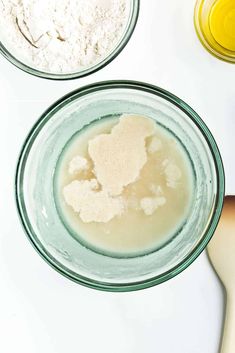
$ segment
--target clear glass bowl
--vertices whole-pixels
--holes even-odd
[[[121,38],[112,51],[104,58],[100,61],[89,67],[79,71],[64,74],[62,73],[58,73],[44,72],[36,69],[23,62],[21,58],[14,54],[13,54],[11,49],[4,45],[0,38],[0,53],[14,65],[20,69],[30,74],[43,78],[57,80],[65,80],[74,79],[86,76],[99,70],[111,62],[114,58],[118,56],[119,54],[127,44],[135,28],[138,18],[139,12],[140,0],[130,0],[130,6],[129,17],[127,22],[126,27]]]
[[[231,63],[235,63],[235,51],[227,49],[220,44],[216,39],[213,34],[210,24],[210,19],[211,11],[216,4],[217,4],[218,0],[197,0],[196,2],[194,14],[194,22],[196,31],[199,39],[202,44],[211,54],[220,59]]]
[[[18,162],[16,176],[16,198],[19,214],[27,235],[42,257],[60,273],[79,283],[93,288],[112,291],[124,291],[137,290],[158,284],[171,278],[179,273],[192,263],[205,247],[215,231],[221,212],[224,195],[224,175],[222,162],[218,148],[210,132],[202,120],[188,105],[172,94],[160,88],[143,83],[128,81],[108,81],[90,85],[72,92],[55,103],[40,118],[30,132],[23,146]],[[54,199],[53,183],[56,164],[63,148],[73,134],[100,117],[124,113],[134,113],[151,117],[175,134],[184,146],[191,160],[194,172],[195,184],[193,206],[182,230],[176,235],[163,247],[151,253],[130,258],[118,258],[98,253],[83,245],[70,234],[58,215]]]

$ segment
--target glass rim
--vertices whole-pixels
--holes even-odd
[[[140,8],[140,0],[132,0],[133,4],[132,9],[130,15],[130,20],[128,25],[120,41],[114,49],[110,53],[110,54],[99,62],[89,67],[82,70],[69,73],[55,73],[45,72],[32,67],[26,64],[22,61],[14,56],[4,45],[0,39],[0,53],[12,64],[19,69],[33,76],[45,79],[60,81],[72,80],[75,79],[85,77],[100,70],[113,61],[122,51],[128,43],[135,29],[138,20]]]
[[[234,52],[222,47],[225,51],[226,49],[226,54],[224,54],[214,48],[209,42],[204,34],[204,32],[202,28],[200,16],[201,10],[202,7],[205,2],[205,0],[197,0],[195,5],[194,12],[194,25],[197,36],[200,42],[206,50],[216,58],[231,64],[235,64],[235,52]],[[233,55],[229,55],[229,52],[233,53]],[[215,0],[216,3],[217,0]]]
[[[91,288],[105,291],[120,292],[125,292],[138,290],[154,286],[173,278],[187,268],[201,253],[205,248],[210,240],[218,224],[222,210],[225,191],[225,177],[222,159],[217,145],[212,134],[205,123],[193,109],[189,105],[173,94],[159,87],[142,82],[125,80],[116,80],[112,81],[103,81],[84,86],[73,91],[64,96],[49,107],[41,116],[33,126],[25,140],[18,159],[15,178],[15,194],[17,210],[22,224],[27,236],[37,251],[46,262],[61,274],[77,283]],[[97,281],[81,275],[69,270],[50,255],[40,242],[35,239],[34,232],[27,214],[24,202],[23,184],[25,165],[32,146],[38,134],[41,130],[57,111],[68,103],[85,95],[99,91],[110,89],[132,89],[149,93],[167,100],[186,114],[201,132],[210,150],[214,163],[217,180],[217,193],[215,199],[213,211],[210,220],[205,228],[201,238],[187,256],[175,266],[169,270],[160,274],[141,281],[122,283],[113,283]]]

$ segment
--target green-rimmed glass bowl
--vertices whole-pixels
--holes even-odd
[[[140,3],[140,0],[129,0],[129,16],[124,30],[122,35],[119,40],[114,47],[111,52],[107,53],[107,55],[93,65],[84,68],[78,71],[67,73],[61,73],[47,72],[39,70],[38,69],[27,64],[7,42],[7,38],[4,39],[0,32],[0,53],[14,65],[20,69],[30,74],[43,78],[57,80],[65,80],[74,79],[86,76],[99,70],[111,62],[114,58],[118,56],[128,42],[135,28],[138,19]]]
[[[170,93],[160,88],[140,82],[124,81],[108,81],[90,85],[72,92],[55,103],[42,115],[30,132],[23,146],[18,162],[16,176],[16,198],[19,214],[27,235],[42,257],[60,273],[79,283],[93,288],[112,291],[127,291],[141,289],[155,285],[167,280],[178,274],[193,262],[206,246],[215,231],[222,209],[224,194],[224,176],[223,167],[219,151],[211,133],[197,114],[184,102]],[[129,258],[120,258],[98,253],[82,244],[70,234],[59,217],[54,198],[53,184],[56,165],[63,148],[74,133],[103,116],[131,113],[148,116],[164,126],[177,136],[190,157],[194,173],[194,193],[193,206],[181,231],[176,235],[163,247],[151,253]]]

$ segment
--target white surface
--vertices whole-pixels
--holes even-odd
[[[132,79],[146,81],[160,86],[176,94],[190,104],[205,120],[218,142],[225,164],[227,183],[227,192],[235,192],[233,181],[235,174],[232,152],[235,148],[233,133],[235,129],[235,66],[219,61],[206,52],[196,37],[192,21],[194,0],[142,0],[140,16],[136,30],[129,44],[115,61],[99,72],[83,79],[66,82],[55,82],[39,79],[22,72],[0,57],[0,92],[1,102],[0,155],[1,165],[0,182],[1,221],[0,247],[0,353],[62,353],[66,352],[101,353],[217,353],[223,314],[223,296],[222,289],[209,264],[205,252],[191,266],[180,275],[168,282],[156,287],[138,292],[123,294],[102,293],[82,287],[64,278],[48,266],[37,254],[30,244],[25,235],[17,216],[14,197],[14,176],[17,157],[24,138],[34,122],[45,109],[55,100],[71,90],[91,82],[108,79]]]

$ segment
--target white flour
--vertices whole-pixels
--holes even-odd
[[[81,70],[94,64],[100,61],[108,55],[114,48],[122,36],[128,19],[129,0],[0,0],[0,26],[1,40],[8,50],[20,60],[37,69],[53,73],[67,73]]]

